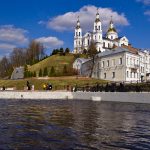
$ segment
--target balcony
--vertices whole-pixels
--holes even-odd
[[[136,64],[132,64],[128,65],[131,69],[138,69],[140,66]]]

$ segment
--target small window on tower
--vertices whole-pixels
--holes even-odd
[[[95,26],[95,30],[97,30],[97,26]]]
[[[88,40],[88,46],[90,43],[89,38]]]
[[[103,46],[105,49],[105,42],[103,42]]]

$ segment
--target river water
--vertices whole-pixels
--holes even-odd
[[[17,100],[0,100],[0,149],[5,150],[73,150],[125,150],[129,149],[136,150],[150,150],[150,105],[144,104],[115,103],[107,102],[106,103],[87,101],[67,101],[57,100],[53,101]]]

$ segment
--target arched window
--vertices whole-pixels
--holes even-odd
[[[79,35],[80,37],[80,33],[79,31]]]
[[[97,30],[97,26],[95,26],[95,30]]]
[[[90,43],[89,38],[88,40],[88,46]]]
[[[103,46],[105,49],[105,42],[103,42]]]
[[[99,31],[101,29],[99,25]]]

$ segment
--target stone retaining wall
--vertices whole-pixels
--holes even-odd
[[[29,99],[46,100],[60,99],[67,100],[86,100],[101,101],[105,101],[122,102],[126,102],[143,103],[150,103],[150,93],[115,93],[107,92],[109,93],[91,92],[48,92],[42,91],[44,92],[38,91],[29,91],[24,92],[12,91],[2,91],[4,92],[0,92],[0,99]]]

